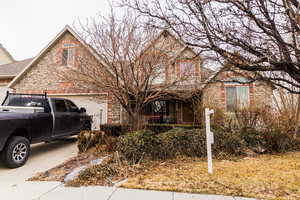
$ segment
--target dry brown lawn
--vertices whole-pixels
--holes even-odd
[[[132,188],[174,191],[213,194],[232,195],[237,196],[252,197],[262,199],[300,199],[300,152],[295,152],[279,155],[264,155],[253,158],[245,158],[234,161],[222,160],[214,160],[214,171],[213,175],[208,175],[207,170],[207,163],[204,159],[190,158],[180,158],[163,162],[138,175],[129,178],[128,182],[124,183],[121,187]]]

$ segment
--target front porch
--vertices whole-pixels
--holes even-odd
[[[160,100],[149,103],[144,109],[142,115],[146,124],[191,124],[196,125],[194,124],[199,124],[199,120],[197,116],[197,107],[195,103],[194,104],[192,100],[182,101],[184,100]]]

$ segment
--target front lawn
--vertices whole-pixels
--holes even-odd
[[[234,161],[222,160],[214,161],[214,175],[208,175],[207,170],[207,163],[204,159],[196,158],[179,158],[162,162],[159,165],[133,177],[129,177],[128,181],[122,185],[122,187],[131,188],[176,191],[182,192],[203,193],[228,195],[250,197],[265,199],[300,199],[300,151],[291,153],[276,155],[263,155],[253,158],[245,158]]]

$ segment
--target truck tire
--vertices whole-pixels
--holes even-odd
[[[5,146],[5,147],[1,153],[1,156],[4,163],[8,168],[17,168],[23,166],[26,162],[27,161],[30,154],[30,143],[28,139],[24,137],[18,136],[14,136],[8,140]]]

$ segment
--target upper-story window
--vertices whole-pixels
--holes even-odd
[[[67,43],[63,45],[62,56],[62,65],[65,66],[70,66],[74,65],[75,49],[74,47],[76,46],[73,44]]]
[[[195,63],[190,61],[181,61],[179,64],[179,70],[180,76],[194,76],[195,74]]]
[[[166,57],[162,55],[162,56],[157,59],[153,64],[153,79],[152,83],[155,84],[161,84],[165,82],[166,78],[166,72],[168,64],[168,61]]]

